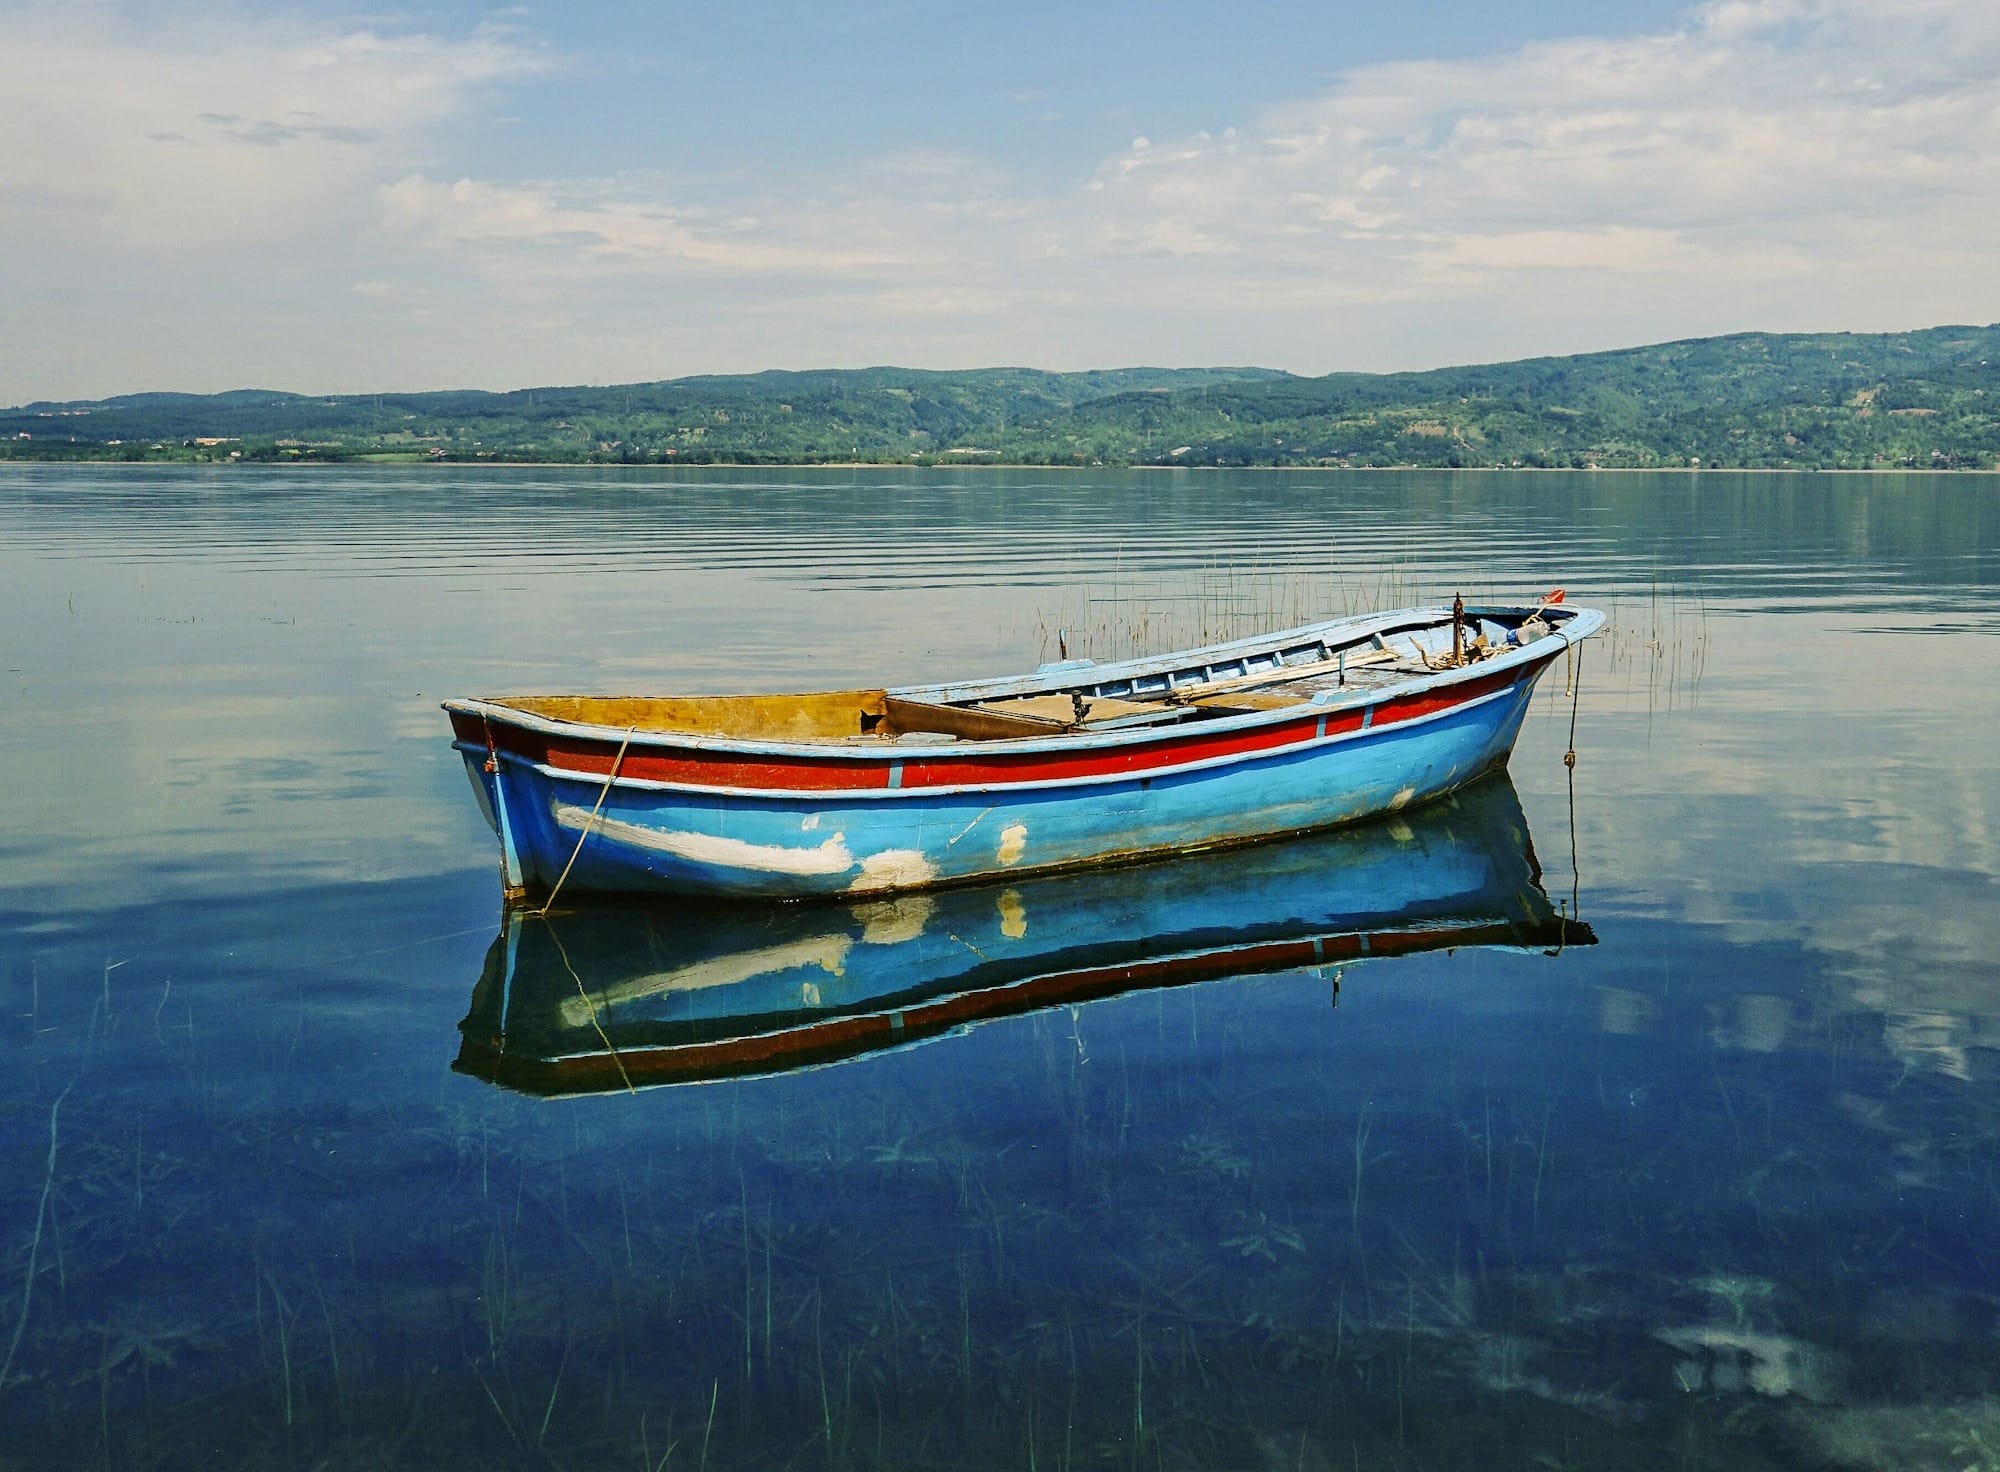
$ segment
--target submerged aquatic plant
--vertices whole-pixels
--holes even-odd
[[[1278,1248],[1301,1254],[1305,1251],[1304,1239],[1295,1227],[1282,1223],[1273,1223],[1264,1212],[1237,1212],[1240,1230],[1233,1236],[1222,1239],[1219,1245],[1244,1257],[1257,1257],[1275,1264]]]

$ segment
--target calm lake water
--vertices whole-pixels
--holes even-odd
[[[1981,477],[1011,472],[188,471],[0,469],[0,1467],[1996,1468],[2000,1455],[2000,483]],[[446,695],[562,690],[775,689],[1008,672],[1070,650],[1101,657],[1382,604],[1532,596],[1558,584],[1613,619],[1580,658],[1572,787],[1564,668],[1545,679],[1505,782],[1395,824],[1231,857],[940,899],[917,914],[613,912],[518,945],[511,1001],[556,1022],[589,989],[615,1027],[647,978],[720,961],[823,990],[913,985],[1072,927],[1104,956],[1214,955],[1233,940],[1397,929],[1431,940],[1344,967],[1231,972],[990,1020],[957,1035],[784,1075],[546,1099],[474,1057],[507,974],[495,855],[436,705]],[[1563,943],[1496,946],[1451,930],[1500,909],[1588,926]]]

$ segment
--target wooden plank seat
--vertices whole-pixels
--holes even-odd
[[[1088,725],[1140,715],[1155,714],[1159,709],[1157,702],[1142,702],[1112,697],[1085,697],[1080,723],[1075,702],[1066,692],[981,703],[973,709],[1011,716],[1025,716],[1066,728],[1079,724]]]

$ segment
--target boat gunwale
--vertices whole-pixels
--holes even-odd
[[[868,764],[944,760],[969,752],[984,757],[1029,756],[1149,746],[1187,737],[1190,726],[1167,724],[1112,730],[1069,729],[1044,735],[942,744],[865,744],[845,738],[775,739],[647,730],[543,716],[507,704],[501,699],[452,698],[441,703],[444,710],[542,734],[612,744],[782,758],[801,762],[836,761]],[[1333,630],[1354,641],[1451,619],[1451,608],[1412,608],[1329,620],[1227,642],[1104,664],[1070,662],[1025,675],[885,688],[885,695],[954,705],[1035,693],[1061,693],[1250,653],[1310,637],[1327,643]],[[1548,637],[1464,666],[1432,671],[1392,684],[1358,689],[1339,698],[1215,716],[1199,724],[1201,733],[1228,734],[1389,702],[1420,691],[1447,688],[1506,670],[1521,670],[1555,656],[1538,652],[1535,645],[1556,639],[1566,648],[1594,635],[1606,622],[1603,613],[1583,606],[1466,605],[1467,617],[1554,616]],[[936,795],[954,789],[928,786],[882,792]],[[689,790],[712,792],[735,790],[691,783]],[[553,772],[599,780],[602,774]],[[792,794],[805,789],[747,789]],[[1245,753],[1214,760],[1241,760]],[[1300,679],[1311,677],[1302,665]]]
[[[1169,778],[1257,760],[1277,759],[1342,743],[1409,731],[1507,697],[1517,689],[1517,682],[1512,681],[1446,707],[1385,724],[1302,734],[1297,741],[1243,751],[1224,752],[1190,761],[1116,771],[1045,777],[1031,774],[1003,782],[986,776],[973,781],[896,787],[756,788],[666,780],[619,774],[610,785],[616,789],[769,800],[793,805],[809,800],[832,804],[853,800],[919,802],[936,798],[1002,792],[1014,795]],[[502,750],[501,759],[519,763],[543,777],[598,786],[606,785],[606,773],[556,766]],[[1049,746],[1052,737],[1036,743],[1040,754],[1073,750],[1075,741]],[[453,748],[472,757],[483,753],[484,748],[460,739]],[[982,756],[1003,743],[980,743],[971,749]],[[1225,729],[1223,721],[1203,724],[1203,732]],[[954,748],[919,747],[903,749],[931,753]],[[1026,743],[1006,743],[1012,754]],[[1276,712],[1297,721],[1297,712]],[[1305,707],[1322,710],[1352,707]]]

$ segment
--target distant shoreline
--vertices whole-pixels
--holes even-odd
[[[980,461],[972,464],[873,462],[651,462],[645,463],[494,460],[472,461],[349,459],[158,461],[56,457],[0,457],[0,468],[66,466],[119,469],[256,470],[430,470],[452,472],[501,469],[642,472],[744,472],[814,470],[937,471],[957,472],[1026,471],[1078,474],[1099,471],[1167,473],[1220,473],[1269,472],[1291,474],[1671,475],[1900,476],[2000,476],[2000,467],[1860,467],[1598,466],[1594,467],[1381,465],[1377,466],[1244,465],[1086,465]]]

